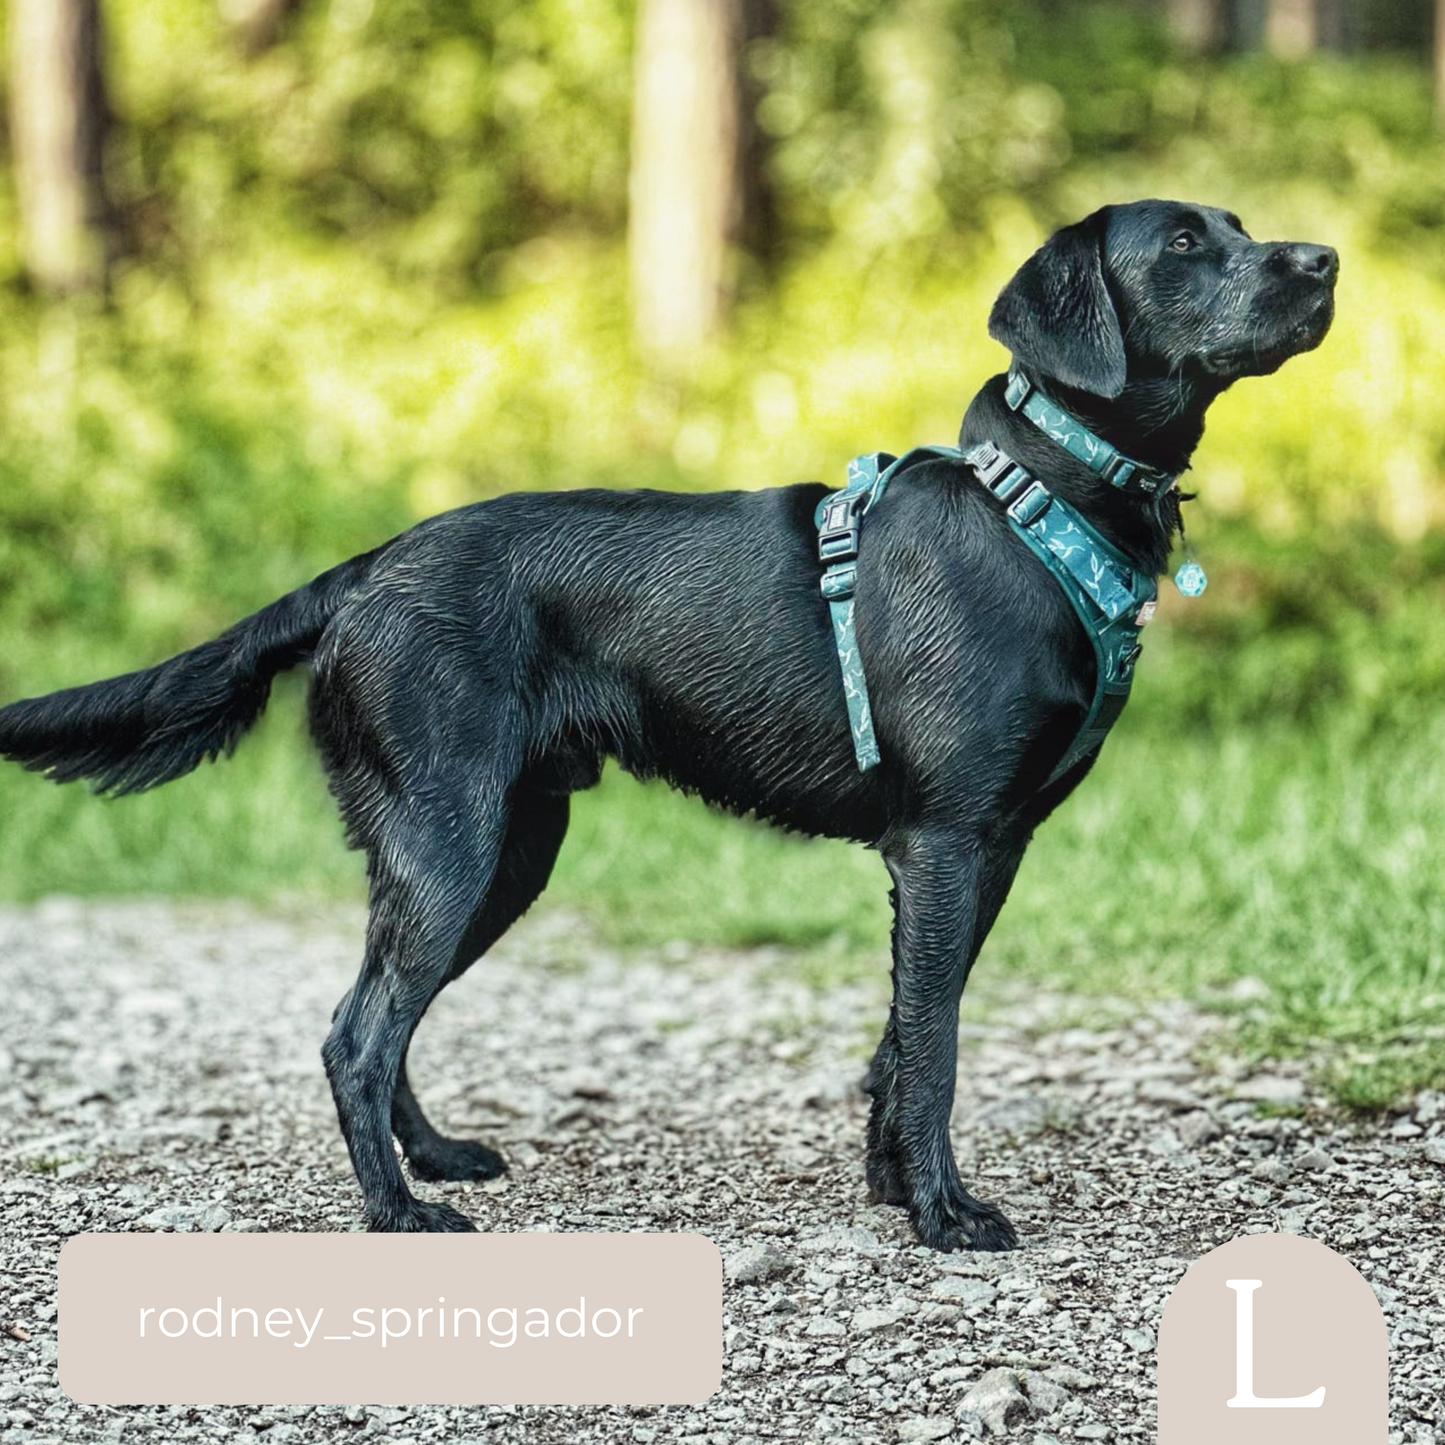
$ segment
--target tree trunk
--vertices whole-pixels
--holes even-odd
[[[744,191],[741,160],[744,136],[740,55],[743,37],[743,12],[739,0],[642,0],[638,18],[629,199],[629,244],[634,328],[640,344],[658,361],[678,368],[718,328],[724,308],[728,243],[744,222]]]
[[[1287,60],[1301,59],[1313,53],[1319,44],[1319,17],[1317,0],[1268,0],[1265,35],[1268,48],[1276,57]]]
[[[1183,48],[1198,53],[1210,53],[1224,49],[1228,36],[1228,12],[1226,0],[1166,0],[1166,10],[1170,28],[1176,40]]]
[[[10,18],[10,94],[11,130],[21,222],[23,263],[34,284],[51,293],[68,293],[103,287],[107,274],[110,214],[103,179],[103,151],[108,118],[103,78],[98,0],[13,0]]]
[[[1436,0],[1433,45],[1433,65],[1435,106],[1438,119],[1445,125],[1445,0]]]

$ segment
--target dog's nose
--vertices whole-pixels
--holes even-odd
[[[1339,266],[1338,254],[1334,248],[1306,243],[1291,243],[1282,248],[1283,258],[1291,269],[1302,275],[1327,284],[1333,283],[1337,275]]]

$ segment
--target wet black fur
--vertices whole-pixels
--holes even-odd
[[[865,526],[856,609],[884,762],[866,775],[856,769],[814,541],[819,484],[699,496],[605,490],[512,495],[438,516],[281,599],[216,639],[156,668],[0,709],[0,753],[61,781],[83,777],[114,793],[156,786],[229,749],[262,709],[274,674],[310,659],[310,722],[353,842],[367,853],[372,904],[360,978],[338,1006],[323,1055],[373,1230],[465,1230],[472,1224],[452,1207],[412,1196],[393,1150],[393,1133],[418,1179],[486,1179],[505,1167],[493,1150],[437,1134],[407,1085],[405,1058],[413,1030],[435,994],[491,945],[543,890],[567,825],[569,793],[595,783],[604,760],[804,832],[854,839],[880,849],[894,882],[893,1005],[869,1075],[868,1179],[874,1199],[907,1207],[920,1240],[939,1248],[1009,1249],[1016,1233],[1000,1211],[966,1192],[950,1144],[959,996],[1035,827],[1077,784],[1092,760],[1045,788],[1093,693],[1093,653],[1060,589],[964,467],[937,460],[912,470]],[[1337,259],[1326,247],[1252,243],[1226,213],[1169,201],[1106,208],[1057,234],[1024,265],[997,301],[989,328],[1061,401],[1130,456],[1172,471],[1187,466],[1209,402],[1237,376],[1265,373],[1321,340],[1330,322]],[[994,377],[968,407],[961,439],[998,442],[1152,573],[1164,567],[1178,508],[1111,489],[1002,404],[1003,377]]]

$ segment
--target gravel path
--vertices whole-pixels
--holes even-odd
[[[1018,1224],[1025,1248],[1010,1256],[939,1256],[914,1247],[901,1212],[866,1205],[861,1161],[866,1101],[854,1091],[883,1015],[884,981],[813,993],[774,952],[619,958],[592,948],[576,921],[552,913],[528,922],[439,1002],[420,1033],[412,1073],[419,1095],[444,1127],[502,1141],[514,1173],[488,1186],[434,1186],[489,1229],[695,1229],[717,1240],[726,1264],[724,1385],[696,1408],[496,1409],[332,1407],[99,1409],[72,1404],[56,1386],[54,1267],[60,1242],[79,1231],[163,1229],[354,1229],[359,1208],[317,1048],[357,961],[360,915],[277,916],[230,905],[52,903],[0,913],[4,1008],[0,1024],[0,1445],[47,1440],[254,1441],[692,1441],[737,1445],[749,1440],[925,1441],[1009,1436],[1030,1443],[1154,1438],[1153,1343],[1163,1301],[1190,1261],[1228,1237],[1259,1230],[1300,1231],[1340,1249],[1368,1276],[1385,1307],[1392,1343],[1392,1443],[1445,1440],[1445,1322],[1439,1218],[1445,1159],[1445,1095],[1423,1095],[1409,1114],[1362,1125],[1327,1110],[1291,1070],[1247,1077],[1218,1021],[1177,1004],[1141,1010],[1022,991],[983,974],[969,990],[955,1131],[965,1175]]]

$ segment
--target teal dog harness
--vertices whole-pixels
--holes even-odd
[[[1004,506],[1013,531],[1051,571],[1094,645],[1097,681],[1090,707],[1075,738],[1048,780],[1050,784],[1100,747],[1127,700],[1140,650],[1139,633],[1154,611],[1157,591],[1154,579],[1140,572],[1075,510],[990,441],[962,449],[942,445],[916,448],[899,457],[881,452],[858,457],[849,464],[847,485],[822,500],[816,512],[819,560],[825,565],[820,589],[830,608],[857,765],[865,772],[880,761],[854,619],[857,557],[862,518],[880,501],[888,485],[914,465],[932,458],[963,462]],[[1131,460],[1085,428],[1014,369],[1006,396],[1009,404],[1112,485],[1135,488],[1149,496],[1172,484],[1174,478]]]

